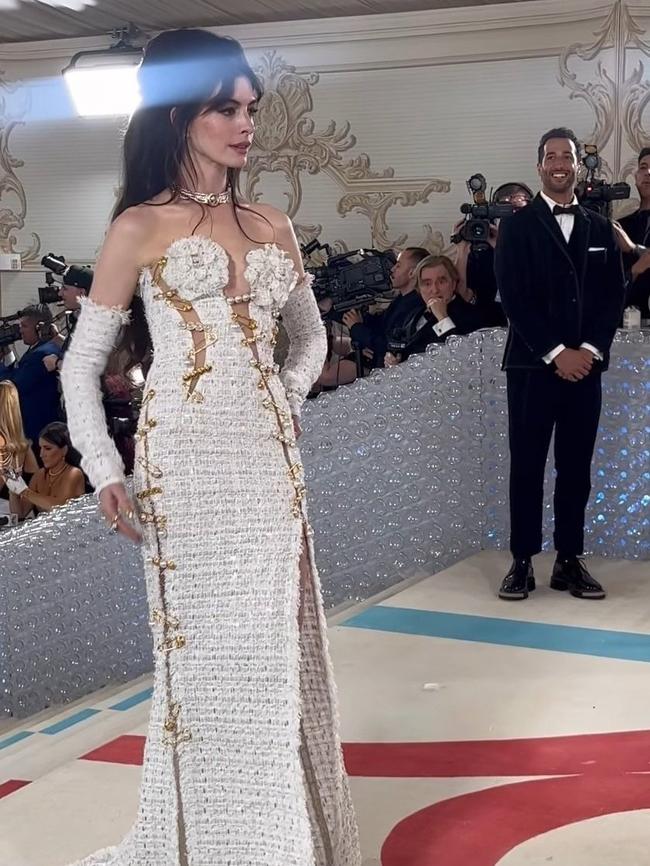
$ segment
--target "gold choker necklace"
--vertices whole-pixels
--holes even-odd
[[[228,203],[231,199],[231,191],[227,190],[219,194],[211,193],[204,193],[196,192],[180,187],[175,189],[179,197],[193,201],[211,207],[216,207],[222,204]]]

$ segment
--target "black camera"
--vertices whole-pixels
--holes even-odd
[[[421,329],[427,325],[427,321],[424,317],[425,310],[419,309],[414,312],[401,326],[388,331],[387,336],[387,350],[394,355],[401,355],[411,346],[419,334]]]
[[[17,323],[20,318],[20,313],[4,317],[0,317],[0,349],[12,344],[21,338],[21,333],[19,325]]]
[[[317,249],[324,249],[328,254],[327,263],[321,266],[305,268],[314,278],[312,288],[317,300],[330,299],[332,303],[331,309],[323,316],[332,320],[339,320],[345,311],[370,305],[380,297],[389,295],[391,291],[391,271],[397,259],[392,251],[384,252],[373,249],[361,249],[332,256],[329,246],[313,241],[303,249],[303,255],[308,256]]]
[[[138,419],[138,411],[132,400],[126,399],[120,399],[113,397],[106,397],[103,402],[109,431],[112,437],[119,436],[128,437],[132,437],[137,433]]]
[[[604,179],[596,177],[601,172],[602,162],[596,145],[586,145],[582,162],[587,171],[586,176],[576,187],[576,195],[580,204],[584,207],[598,213],[607,218],[611,217],[611,205],[612,201],[629,199],[631,192],[630,185],[624,182],[612,184],[606,183]]]
[[[467,241],[476,249],[483,249],[489,246],[490,227],[495,220],[510,216],[516,212],[517,208],[510,204],[491,203],[487,201],[485,194],[487,186],[485,177],[481,174],[473,174],[467,182],[467,187],[473,198],[473,203],[464,203],[459,210],[466,218],[458,232],[451,237],[451,242],[457,244],[463,241]]]
[[[47,286],[38,287],[39,303],[44,304],[59,304],[61,300],[59,288],[54,279],[51,273],[46,273],[45,278]]]
[[[32,307],[6,317],[0,317],[0,348],[3,348],[21,339],[21,332],[18,322],[25,313],[29,312],[30,317],[34,318],[34,312],[39,313],[39,319],[36,323],[36,333],[39,341],[43,342],[51,339],[53,318],[50,309],[45,305],[41,304],[38,308]]]
[[[57,256],[51,253],[49,253],[41,259],[41,265],[61,277],[63,282],[67,285],[75,286],[89,293],[93,280],[93,271],[88,268],[71,265],[67,265],[63,256]]]

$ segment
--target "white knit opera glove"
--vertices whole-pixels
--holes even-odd
[[[129,313],[121,309],[105,307],[88,298],[82,298],[80,316],[62,365],[61,374],[69,431],[72,443],[82,454],[81,465],[97,494],[111,483],[124,483],[124,465],[115,445],[108,433],[106,416],[102,400],[100,379],[121,328],[129,321]]]
[[[320,375],[327,355],[327,342],[326,333],[315,297],[311,289],[313,278],[312,274],[307,274],[291,292],[281,312],[283,323],[290,341],[289,351],[284,365],[280,373],[280,377],[284,385],[292,414],[299,417],[302,405],[312,385]]]

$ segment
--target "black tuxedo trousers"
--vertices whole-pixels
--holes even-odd
[[[545,467],[551,439],[554,431],[554,452],[556,476],[554,498],[555,529],[554,534],[555,549],[564,556],[581,555],[583,551],[585,512],[591,488],[591,464],[598,430],[601,407],[601,374],[599,362],[595,361],[591,373],[579,382],[569,382],[558,377],[554,365],[538,370],[514,369],[506,371],[509,414],[510,468],[510,511],[511,527],[510,548],[515,557],[530,557],[541,551]]]

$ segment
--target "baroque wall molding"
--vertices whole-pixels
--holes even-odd
[[[358,143],[348,120],[339,125],[332,119],[324,129],[319,129],[311,114],[313,110],[312,88],[320,82],[318,72],[300,73],[273,50],[264,55],[256,70],[265,85],[265,94],[260,107],[260,120],[245,177],[245,194],[252,203],[260,199],[259,183],[264,173],[282,173],[287,183],[287,214],[295,221],[303,196],[302,175],[326,174],[343,192],[336,207],[340,216],[355,212],[366,216],[369,222],[372,246],[382,248],[401,247],[407,244],[407,234],[391,237],[387,213],[394,206],[410,206],[427,202],[433,193],[449,193],[451,184],[449,180],[437,178],[396,178],[394,168],[373,169],[369,155],[364,153],[348,158],[344,155]],[[296,232],[300,241],[304,243],[321,234],[322,225],[305,225],[295,222]],[[419,245],[440,249],[444,240],[427,225]],[[345,248],[344,241],[338,240],[334,242],[339,249]]]
[[[586,43],[573,43],[564,50],[560,58],[560,83],[571,91],[570,98],[583,100],[594,114],[594,125],[588,143],[595,143],[601,152],[608,148],[609,160],[603,159],[604,173],[609,180],[625,180],[636,168],[636,153],[650,142],[650,133],[643,125],[643,114],[650,101],[650,86],[644,61],[639,58],[628,73],[627,51],[634,48],[650,59],[650,43],[643,38],[647,31],[637,20],[630,7],[622,0],[614,0],[606,20],[593,34],[593,41]],[[589,80],[582,80],[577,72],[571,72],[570,63],[573,58],[588,62],[597,61],[595,75]],[[632,149],[634,155],[625,161],[624,153],[625,145]]]
[[[4,74],[0,69],[0,252],[7,253],[19,252],[16,247],[18,240],[15,233],[24,228],[27,214],[27,199],[23,185],[15,171],[25,163],[13,156],[10,149],[10,137],[16,127],[24,124],[23,118],[28,110],[28,93],[17,84],[5,81]],[[20,253],[23,261],[32,261],[38,256],[41,245],[39,236],[32,232],[32,240],[28,249]],[[3,204],[6,196],[19,200],[17,210]],[[20,90],[23,98],[23,105],[9,98]]]

